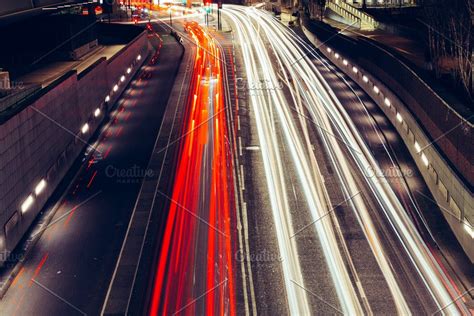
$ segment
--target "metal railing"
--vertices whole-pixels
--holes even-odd
[[[339,14],[341,10],[337,9],[337,11],[332,8],[334,7],[338,7],[343,10],[349,13],[348,17],[351,18],[352,22],[356,21],[351,17],[353,16],[359,19],[360,23],[360,28],[367,30],[375,30],[378,26],[378,22],[370,15],[341,0],[331,0],[328,4],[329,8]],[[342,15],[343,17],[347,16]]]
[[[8,95],[3,98],[0,98],[0,112],[2,112],[29,97],[40,90],[41,90],[41,85],[37,84],[35,85],[30,85],[23,87],[19,89],[12,90],[11,94]]]
[[[352,25],[356,27],[362,28],[361,21],[361,19],[356,16],[348,11],[339,6],[333,2],[328,2],[326,6],[336,13],[341,16],[345,19],[351,22]]]

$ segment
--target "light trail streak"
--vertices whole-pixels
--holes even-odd
[[[227,136],[227,123],[224,108],[224,90],[222,76],[221,62],[218,57],[221,53],[213,38],[196,23],[188,23],[186,28],[196,44],[195,59],[191,88],[186,109],[185,126],[182,132],[174,186],[163,238],[149,311],[149,315],[165,315],[177,313],[186,315],[203,314],[235,315],[236,311],[232,240],[233,232],[231,222],[235,215],[235,207],[233,198],[232,159],[231,152],[225,140]],[[202,225],[203,221],[209,225]]]
[[[315,221],[328,211],[327,195],[320,177],[315,177],[312,170],[318,170],[316,159],[307,159],[308,151],[304,145],[293,121],[291,111],[288,107],[282,91],[271,87],[278,87],[278,80],[273,68],[271,60],[259,31],[251,22],[251,10],[240,9],[222,11],[236,24],[237,35],[242,47],[247,79],[251,83],[263,82],[267,84],[270,92],[265,96],[253,93],[250,94],[251,105],[254,112],[264,165],[277,235],[278,244],[281,257],[288,303],[291,314],[298,315],[308,314],[310,310],[306,293],[294,286],[294,283],[304,285],[295,240],[290,238],[293,234],[292,221],[287,198],[284,171],[280,155],[280,146],[276,137],[273,114],[273,109],[277,116],[288,145],[313,219],[316,223],[316,230],[342,307],[344,312],[350,314],[361,314],[362,310],[340,252],[334,250],[338,248],[335,234],[329,217]]]
[[[268,14],[257,9],[233,6],[223,11],[236,26],[235,30],[241,44],[247,76],[250,82],[266,82],[277,86],[278,76],[285,82],[291,94],[291,100],[286,100],[281,91],[273,90],[267,98],[251,95],[251,104],[257,119],[257,126],[274,216],[277,228],[279,246],[282,257],[289,306],[292,314],[302,314],[301,308],[306,309],[307,299],[298,295],[287,281],[294,277],[298,278],[297,282],[303,284],[295,245],[284,241],[291,227],[291,218],[287,214],[286,198],[277,141],[272,130],[274,126],[270,107],[276,111],[302,185],[313,219],[324,213],[327,199],[315,157],[308,148],[310,144],[303,115],[299,116],[303,135],[299,134],[290,114],[292,104],[300,114],[306,110],[317,125],[321,138],[340,179],[346,196],[351,196],[360,190],[351,172],[348,159],[341,147],[341,142],[346,145],[353,161],[364,175],[366,170],[374,170],[374,174],[383,174],[378,164],[347,113],[310,58],[319,58],[312,48],[295,34]],[[463,303],[449,304],[458,294],[420,235],[386,178],[364,177],[370,192],[389,221],[408,257],[438,306],[447,306],[446,314],[470,313]],[[344,312],[351,314],[362,311],[354,290],[350,284],[334,238],[334,233],[329,220],[316,221],[316,229]],[[356,196],[350,203],[361,225],[375,257],[391,291],[398,313],[411,314],[405,298],[410,293],[402,293],[393,270],[384,253],[382,245],[366,206],[361,196]],[[277,60],[273,64],[266,49],[262,33],[268,41]],[[277,75],[274,68],[279,68],[281,73]],[[288,225],[277,225],[281,221]],[[262,66],[260,72],[256,65]],[[341,139],[332,136],[340,135]]]

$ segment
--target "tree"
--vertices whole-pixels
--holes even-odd
[[[317,5],[319,6],[320,12],[320,17],[321,21],[323,20],[324,12],[326,5],[326,0],[317,0]]]
[[[473,29],[473,18],[474,0],[424,0],[424,12],[425,20],[428,30],[428,44],[435,74],[438,77],[449,68],[454,78],[470,98],[473,98],[472,75],[472,64],[473,41],[474,36]]]

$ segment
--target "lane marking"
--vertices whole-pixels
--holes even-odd
[[[94,172],[88,184],[87,185],[88,190],[91,186],[92,184],[92,183],[94,180],[97,174],[97,170],[95,171]]]
[[[245,149],[249,151],[259,151],[260,149],[260,147],[258,146],[247,146]]]
[[[48,257],[49,253],[46,253],[43,257],[35,270],[33,275],[30,280],[30,285],[31,287],[32,283],[34,280],[38,275],[41,269],[44,265]]]
[[[242,190],[245,190],[245,183],[244,172],[243,165],[240,165],[240,170],[242,182]]]
[[[238,138],[239,144],[239,155],[242,156],[242,143],[240,135]]]

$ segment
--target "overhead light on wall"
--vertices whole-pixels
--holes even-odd
[[[123,74],[120,79],[121,82],[124,82],[125,81],[125,77]]]
[[[379,88],[375,85],[374,85],[373,89],[376,94],[378,94],[380,92]]]
[[[364,75],[363,78],[363,80],[366,84],[368,81],[368,77]]]
[[[26,199],[21,205],[21,212],[24,213],[33,205],[34,199],[32,195],[29,195]]]
[[[390,106],[391,104],[390,100],[387,98],[386,99],[385,97],[384,102],[386,106]]]
[[[43,191],[46,186],[46,182],[43,178],[36,186],[34,191],[36,196],[38,196]]]
[[[338,59],[339,58],[339,54],[337,53],[335,53],[335,58]]]
[[[418,142],[416,140],[414,144],[414,146],[417,154],[418,153],[421,151],[421,148]]]
[[[464,221],[463,225],[465,230],[471,237],[472,238],[474,238],[474,228],[465,221]]]
[[[113,91],[116,92],[118,91],[118,85],[117,84],[113,87]]]
[[[331,48],[327,47],[327,52],[331,53],[330,52],[332,51]]]
[[[345,58],[343,61],[343,64],[347,66],[348,64],[348,62]]]
[[[106,96],[105,101],[105,102],[109,102],[110,100],[110,96]]]
[[[138,61],[140,61],[142,57],[140,56],[142,55],[138,55],[137,58]]]
[[[132,69],[129,67],[127,70],[127,74],[130,74]]]
[[[94,112],[94,116],[97,117],[99,116],[101,112],[99,108],[97,108]]]
[[[421,158],[425,166],[428,167],[429,163],[429,162],[425,154],[423,153],[422,152]]]
[[[358,73],[358,71],[357,67],[353,66],[352,70],[353,70],[354,73]]]
[[[403,121],[403,119],[402,115],[398,112],[397,111],[396,118],[400,123]]]
[[[89,125],[90,124],[86,123],[82,126],[81,130],[82,134],[88,133],[87,132],[89,129]]]

